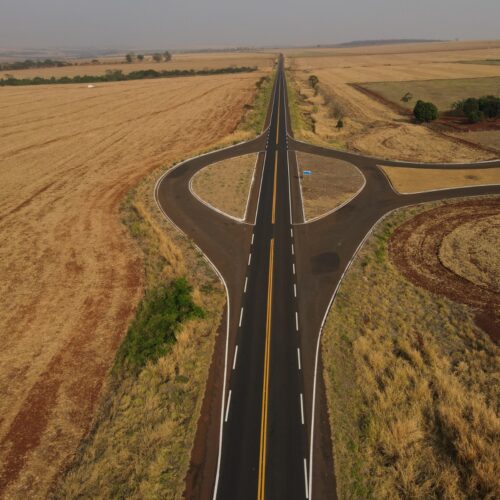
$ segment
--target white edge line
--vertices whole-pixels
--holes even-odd
[[[238,345],[236,345],[234,358],[233,362],[233,366],[232,369],[235,370],[236,366],[238,351]]]
[[[265,167],[267,159],[267,148],[264,156],[264,160],[263,165],[261,171],[261,177],[259,191],[257,202],[257,206],[256,210],[255,215],[254,225],[256,225],[260,206],[260,201],[262,189],[262,185],[263,181]]]
[[[297,225],[301,225],[308,224],[313,222],[324,218],[339,210],[352,201],[362,192],[365,187],[367,182],[365,176],[361,170],[354,164],[349,164],[352,166],[359,172],[363,179],[363,182],[360,188],[349,198],[339,205],[325,213],[308,220],[305,219],[305,214],[303,211],[304,218],[304,222]],[[299,165],[299,161],[296,153],[297,166]],[[302,184],[300,184],[301,188],[301,196],[302,194]],[[310,152],[305,154],[311,154]],[[315,156],[321,156],[320,154]],[[344,159],[339,161],[345,161]],[[299,181],[300,183],[300,176]]]
[[[166,213],[160,203],[158,197],[159,186],[168,174],[185,163],[191,160],[187,160],[174,166],[163,173],[158,179],[155,185],[154,191],[156,203],[160,211],[171,224],[175,228],[191,242],[212,268],[224,286],[226,295],[227,306],[226,317],[226,333],[224,359],[224,367],[223,384],[221,402],[221,415],[219,429],[219,435],[218,454],[216,474],[213,497],[213,500],[215,500],[217,495],[220,471],[223,431],[223,417],[225,413],[225,400],[227,377],[228,348],[229,340],[230,318],[230,297],[227,284],[224,278],[218,269],[208,256],[204,254],[200,247],[184,233]],[[204,156],[211,153],[206,153]]]
[[[306,458],[304,458],[304,467],[305,485],[305,498],[309,500],[310,496],[309,492],[310,490],[308,486],[308,482],[307,463]]]
[[[350,268],[353,262],[357,256],[360,250],[377,225],[387,217],[391,215],[395,211],[413,206],[425,205],[427,203],[432,203],[432,200],[419,203],[412,203],[394,208],[380,217],[372,226],[366,234],[356,249],[342,274],[340,279],[332,295],[329,303],[326,309],[320,328],[316,346],[314,370],[312,407],[311,418],[310,447],[310,456],[309,460],[310,464],[309,477],[309,499],[312,500],[312,481],[313,453],[315,413],[315,406],[317,382],[317,376],[319,357],[319,352],[321,340],[325,324],[335,298],[346,273]],[[474,195],[467,198],[475,198],[489,195]]]
[[[230,390],[229,389],[228,400],[226,410],[225,418],[225,422],[229,421],[228,420],[229,413],[231,400],[232,391]]]
[[[290,223],[292,226],[293,222],[292,210],[291,193],[291,183],[290,168],[289,155],[290,151],[288,149],[287,152],[287,156],[286,154],[287,164],[288,185],[289,197],[289,211]]]

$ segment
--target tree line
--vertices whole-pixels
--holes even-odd
[[[27,69],[38,68],[42,68],[63,67],[70,66],[73,64],[66,61],[54,60],[50,59],[40,60],[35,60],[27,59],[27,60],[8,63],[0,63],[0,71],[10,71]]]
[[[157,52],[151,55],[153,61],[158,62],[167,62],[172,60],[172,54],[168,51],[164,51],[163,53]],[[143,62],[145,58],[145,54],[135,54],[134,52],[130,52],[125,56],[125,60],[128,64],[136,61]]]
[[[88,83],[96,83],[150,79],[179,77],[200,76],[254,72],[258,68],[244,66],[240,67],[230,66],[232,67],[210,69],[192,70],[178,70],[180,69],[171,70],[157,71],[152,69],[135,71],[126,74],[119,70],[107,70],[105,74],[101,75],[89,75],[69,77],[67,76],[57,78],[55,77],[47,78],[39,77],[19,79],[9,75],[0,80],[0,86],[19,86],[34,85],[57,84]]]

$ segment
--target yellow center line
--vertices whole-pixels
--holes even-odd
[[[277,181],[277,176],[278,154],[278,150],[276,150],[275,155],[274,176],[273,196],[272,211],[272,224],[275,224],[276,204]]]
[[[268,285],[267,310],[265,343],[264,364],[263,386],[262,393],[263,394],[262,403],[260,442],[259,471],[258,480],[258,491],[257,500],[264,500],[265,496],[266,453],[268,404],[269,384],[270,347],[272,308],[273,270],[274,250],[274,239],[271,239],[270,246]]]
[[[278,106],[277,121],[276,140],[276,145],[278,145],[279,139],[279,123],[280,115],[281,95],[281,86],[279,86],[278,89]]]

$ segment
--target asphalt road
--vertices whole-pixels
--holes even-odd
[[[318,147],[295,141],[292,137],[284,73],[280,59],[265,132],[255,140],[188,161],[169,171],[157,184],[156,198],[164,214],[200,248],[217,270],[226,286],[228,298],[227,316],[218,338],[188,475],[188,496],[195,498],[244,499],[301,499],[308,498],[331,499],[336,497],[330,433],[327,415],[319,342],[322,322],[344,273],[357,249],[376,222],[390,211],[406,205],[459,196],[500,193],[500,186],[454,189],[403,196],[394,192],[373,158]],[[366,180],[365,188],[349,203],[334,213],[310,223],[304,221],[295,150],[347,160],[360,169]],[[189,191],[189,181],[198,170],[214,162],[252,152],[260,152],[256,178],[251,191],[247,220],[241,223],[220,214],[197,200]],[[383,160],[384,165],[430,168],[449,168],[445,165],[421,165]],[[462,166],[466,168],[500,168],[500,162]]]

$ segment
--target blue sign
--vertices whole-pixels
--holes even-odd
[[[312,171],[310,170],[304,170],[303,173],[303,175],[312,175]]]

